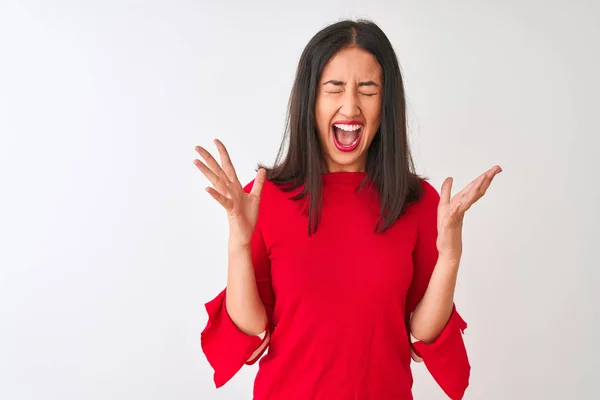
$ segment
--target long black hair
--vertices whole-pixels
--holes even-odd
[[[317,230],[322,204],[322,174],[327,172],[316,126],[315,109],[318,84],[324,67],[334,55],[344,48],[355,46],[371,53],[381,65],[383,93],[380,126],[368,149],[366,168],[367,178],[371,180],[380,197],[381,212],[375,230],[380,233],[385,231],[398,219],[409,203],[418,199],[422,196],[419,178],[416,174],[408,142],[404,85],[397,57],[389,39],[375,23],[365,20],[344,20],[328,26],[321,30],[309,41],[300,58],[290,98],[285,134],[273,168],[266,168],[268,179],[288,191],[303,187],[293,200],[307,199],[308,229],[309,236]]]

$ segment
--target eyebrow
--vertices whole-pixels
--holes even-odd
[[[361,87],[368,86],[372,86],[379,87],[379,85],[370,79],[369,81],[363,81],[358,83],[358,86]],[[347,83],[342,81],[336,80],[330,80],[328,81],[323,83],[323,85],[330,84],[332,84],[336,86],[343,86]]]

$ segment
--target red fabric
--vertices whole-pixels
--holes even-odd
[[[297,192],[284,192],[268,180],[264,185],[258,221],[252,243],[252,256],[259,293],[268,313],[270,338],[268,351],[260,360],[254,387],[254,399],[319,400],[373,399],[382,400],[412,399],[411,349],[406,321],[424,294],[438,256],[436,245],[438,192],[428,183],[422,180],[423,198],[408,207],[405,214],[384,234],[373,233],[379,212],[378,194],[368,186],[358,193],[355,188],[367,176],[363,173],[338,172],[323,175],[323,207],[318,232],[310,238],[307,233],[307,218],[302,211],[303,204],[289,199]],[[262,339],[245,335],[237,329],[227,314],[224,304],[225,291],[207,304],[209,320],[201,335],[202,348],[214,371],[215,385],[220,387],[235,375],[262,343]],[[466,388],[470,369],[461,333],[467,326],[454,310],[452,316],[436,341],[428,345],[418,342],[413,345],[436,381],[452,399],[460,399]]]
[[[250,336],[245,334],[238,329],[228,315],[225,306],[226,291],[222,291],[215,299],[206,304],[206,310],[209,316],[209,320],[205,328],[201,334],[201,346],[207,358],[214,370],[214,381],[217,387],[224,385],[249,359],[255,350],[259,348],[263,341],[257,336]],[[224,342],[228,345],[223,346]]]
[[[422,357],[427,368],[436,381],[450,399],[462,399],[465,391],[469,384],[470,366],[462,337],[467,324],[454,309],[446,326],[436,340],[432,343],[426,344],[422,342],[418,341],[413,344],[414,349],[418,356]]]

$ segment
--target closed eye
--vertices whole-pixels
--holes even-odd
[[[379,93],[365,93],[359,92],[359,94],[370,97],[373,96],[377,95]],[[325,91],[326,93],[333,94],[340,94],[344,92],[342,91]]]

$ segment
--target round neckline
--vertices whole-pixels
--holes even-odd
[[[356,185],[361,184],[367,175],[367,172],[356,172],[340,171],[338,172],[327,172],[322,174],[322,180],[324,185],[346,186],[356,188]]]

